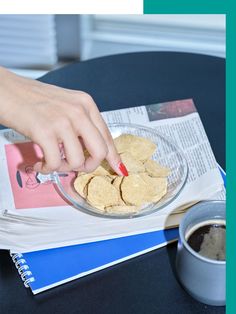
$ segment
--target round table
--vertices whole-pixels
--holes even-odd
[[[38,80],[67,88],[83,90],[92,95],[100,110],[104,111],[168,101],[192,98],[199,112],[217,160],[221,166],[225,168],[225,60],[220,58],[194,54],[166,52],[146,52],[138,53],[115,55],[72,64],[63,68],[51,72]],[[125,262],[47,291],[35,296],[29,290],[25,289],[7,251],[0,251],[0,313],[43,313],[122,314],[134,314],[179,313],[183,314],[196,313],[225,313],[225,307],[213,307],[202,304],[194,300],[185,292],[176,279],[175,268],[176,243]]]

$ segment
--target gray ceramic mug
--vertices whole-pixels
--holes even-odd
[[[206,201],[193,206],[186,214],[180,223],[179,232],[180,237],[179,238],[176,262],[176,269],[180,281],[189,294],[199,301],[211,305],[216,305],[218,306],[225,305],[226,275],[226,261],[219,261],[207,258],[199,254],[190,247],[186,240],[186,233],[195,225],[204,221],[213,220],[226,220],[226,210],[225,201]]]

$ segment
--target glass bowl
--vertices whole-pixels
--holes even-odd
[[[183,153],[172,141],[165,136],[154,129],[145,127],[140,125],[121,123],[123,124],[108,124],[109,129],[114,139],[115,138],[122,134],[130,134],[140,136],[149,139],[157,145],[157,149],[152,157],[152,159],[167,167],[171,170],[170,174],[167,179],[168,180],[167,193],[161,200],[155,203],[150,203],[142,207],[141,211],[134,213],[127,213],[123,214],[117,213],[106,213],[92,206],[76,192],[73,186],[73,183],[77,175],[77,172],[63,173],[53,173],[51,176],[52,181],[54,182],[58,191],[65,200],[81,211],[90,214],[102,217],[115,218],[134,218],[150,214],[163,209],[167,206],[180,194],[184,187],[188,176],[188,165]]]

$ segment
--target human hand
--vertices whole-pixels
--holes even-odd
[[[44,155],[44,159],[34,165],[34,170],[43,173],[48,173],[54,171],[69,171],[74,170],[86,172],[90,172],[96,169],[100,164],[103,159],[106,159],[115,172],[120,175],[128,175],[126,168],[122,163],[119,155],[116,150],[112,137],[92,97],[86,93],[62,88],[17,76],[3,68],[0,68],[0,78],[1,82],[0,89],[0,123],[8,127],[12,128],[28,137],[34,142],[40,146]],[[63,147],[65,158],[61,159],[60,146],[61,144]],[[86,160],[83,151],[85,147],[90,155]]]

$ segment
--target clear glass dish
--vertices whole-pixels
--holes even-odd
[[[101,217],[116,218],[134,218],[150,214],[165,208],[167,206],[180,194],[184,187],[188,176],[188,165],[183,152],[169,139],[152,128],[148,128],[140,125],[130,124],[109,124],[108,126],[113,137],[114,138],[122,134],[130,134],[144,137],[152,141],[157,144],[157,148],[152,158],[164,166],[170,168],[171,172],[168,178],[167,194],[158,202],[148,204],[142,208],[139,212],[135,213],[117,214],[119,213],[106,213],[98,209],[93,207],[74,190],[73,183],[77,175],[75,172],[67,173],[54,173],[51,175],[51,179],[55,184],[57,190],[65,200],[81,211],[85,213],[96,215]]]

